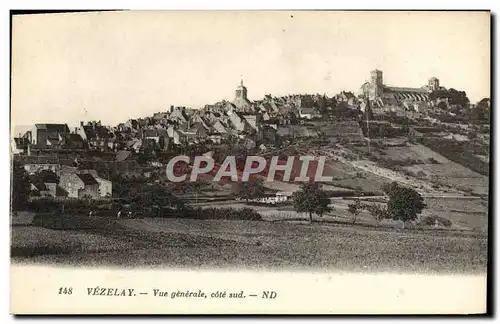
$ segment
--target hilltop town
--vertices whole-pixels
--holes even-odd
[[[184,244],[202,249],[215,244],[246,260],[253,260],[259,255],[259,264],[268,265],[283,262],[304,263],[295,257],[307,250],[308,237],[320,235],[329,252],[303,258],[306,263],[358,268],[359,261],[352,252],[340,257],[330,256],[340,244],[361,244],[365,235],[376,233],[372,228],[384,227],[383,239],[371,242],[374,251],[382,249],[387,260],[365,258],[363,262],[376,268],[398,261],[403,268],[414,263],[411,240],[401,245],[402,233],[393,231],[406,225],[430,231],[444,230],[448,233],[440,238],[430,233],[421,237],[414,233],[419,248],[427,251],[418,267],[425,269],[462,267],[473,270],[485,264],[485,237],[479,236],[467,248],[467,253],[473,257],[465,263],[456,240],[469,240],[469,235],[486,235],[488,228],[490,101],[487,97],[472,104],[464,91],[444,87],[432,76],[422,88],[397,87],[384,85],[382,71],[375,70],[357,92],[342,91],[331,98],[323,94],[267,95],[259,100],[250,100],[243,80],[235,89],[234,100],[217,102],[198,109],[175,106],[143,118],[127,120],[117,125],[104,125],[99,121],[83,121],[73,130],[66,124],[36,124],[33,129],[13,139],[13,171],[12,194],[13,224],[31,224],[33,227],[14,227],[12,249],[14,257],[50,257],[62,262],[71,261],[75,250],[106,252],[108,262],[121,262],[123,249],[137,253],[148,252],[137,259],[138,264],[203,264],[213,262],[233,262],[214,255],[203,262],[183,252],[166,257],[172,247]],[[240,161],[249,156],[259,156],[269,160],[276,157],[281,161],[306,156],[326,158],[324,174],[330,180],[309,185],[293,181],[284,181],[283,173],[270,182],[259,174],[244,183],[222,179],[214,181],[214,173],[229,155]],[[214,171],[200,174],[196,182],[170,182],[165,167],[175,156],[209,156],[215,161]],[[409,207],[401,212],[414,211],[410,219],[388,212],[392,189],[415,198],[415,209]],[[295,227],[308,219],[313,225],[313,214],[322,227]],[[452,251],[442,260],[433,260],[444,247]],[[91,252],[79,256],[78,262],[93,262]],[[68,243],[61,247],[59,230],[69,235]],[[301,244],[290,246],[289,240],[297,240],[296,231],[301,231]],[[194,164],[186,163],[180,168],[188,173]],[[273,259],[260,258],[272,248]],[[354,228],[354,236],[344,229],[346,225]],[[456,231],[470,233],[455,239]],[[88,233],[77,239],[78,229]],[[282,256],[283,251],[289,251],[293,257]],[[254,233],[282,233],[268,236]],[[153,251],[142,247],[154,245]],[[391,255],[384,242],[389,242]],[[365,251],[364,244],[357,250]]]
[[[382,178],[386,172],[388,178],[413,178],[410,182],[419,188],[440,186],[437,182],[412,176],[411,171],[399,168],[412,165],[408,160],[398,167],[397,160],[380,149],[400,146],[410,142],[423,144],[452,160],[486,176],[488,168],[489,116],[490,100],[486,98],[472,105],[464,92],[440,86],[438,78],[430,77],[428,83],[420,88],[394,87],[384,85],[382,71],[376,70],[370,73],[370,81],[362,84],[358,93],[343,91],[333,97],[317,94],[302,94],[277,97],[268,94],[260,100],[250,101],[243,81],[236,87],[234,100],[207,104],[201,109],[173,106],[166,110],[144,118],[127,120],[117,125],[104,125],[99,121],[82,122],[73,130],[66,124],[36,124],[33,129],[14,138],[13,152],[15,162],[20,163],[31,177],[31,195],[38,196],[101,199],[116,197],[113,180],[120,176],[136,176],[158,182],[162,179],[166,162],[175,155],[213,152],[215,156],[237,152],[248,155],[267,155],[271,151],[314,154],[315,147],[324,148],[335,161],[354,155],[357,161],[377,162],[371,168],[352,165],[355,161],[343,162],[361,175],[364,171]],[[437,148],[443,141],[472,146],[483,152],[463,153],[456,157]],[[469,192],[470,188],[450,186],[450,191]],[[52,171],[56,176],[37,176],[43,171]],[[386,170],[373,170],[384,166]],[[375,184],[372,191],[378,191]],[[471,155],[464,159],[463,154]]]

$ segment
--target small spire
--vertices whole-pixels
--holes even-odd
[[[241,86],[243,86],[243,79],[241,79],[240,82]]]

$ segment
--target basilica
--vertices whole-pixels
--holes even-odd
[[[435,77],[429,77],[428,84],[418,88],[386,86],[383,82],[383,72],[379,70],[375,70],[370,72],[370,81],[365,82],[360,89],[360,96],[370,100],[374,106],[416,106],[416,108],[430,102],[429,94],[434,91],[446,89],[439,85],[439,79]]]

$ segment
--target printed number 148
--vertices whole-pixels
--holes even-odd
[[[72,290],[71,286],[70,288],[65,287],[61,287],[60,289],[59,287],[59,294],[70,295],[72,294]]]

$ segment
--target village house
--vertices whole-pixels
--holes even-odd
[[[53,182],[38,182],[30,183],[30,187],[31,195],[35,196],[44,197],[56,197],[57,193],[57,183]]]
[[[85,174],[90,174],[97,182],[99,186],[98,187],[99,198],[108,198],[112,197],[112,182],[99,176],[96,170],[79,170],[78,173]]]
[[[23,165],[25,170],[30,175],[34,174],[43,170],[51,171],[57,174],[59,170],[62,166],[74,166],[74,161],[70,159],[64,158],[59,158],[54,156],[36,155],[24,155],[22,156],[17,156],[18,161]]]
[[[143,146],[146,142],[150,141],[154,142],[156,147],[164,151],[168,150],[170,139],[168,135],[167,130],[161,129],[145,129],[144,128],[142,137],[143,141]]]
[[[245,117],[240,113],[236,113],[236,112],[232,114],[231,115],[229,120],[231,124],[231,125],[237,132],[238,133],[246,133],[244,134],[255,132],[255,128],[251,126]],[[251,119],[250,117],[249,120]]]
[[[11,149],[13,154],[22,154],[20,153],[26,154],[28,153],[28,149],[31,144],[30,138],[31,134],[30,130],[29,132],[28,132],[24,135],[22,137],[20,133],[18,137],[13,138],[13,143],[12,141]]]
[[[77,198],[81,199],[86,197],[90,197],[92,199],[97,199],[100,197],[99,192],[99,184],[95,178],[91,174],[85,173],[70,173],[61,175],[59,184],[68,194],[68,198]]]
[[[34,132],[30,132],[27,136],[32,136],[30,142],[40,147],[60,147],[65,144],[67,136],[71,133],[67,125],[68,124],[35,124],[35,128]]]
[[[91,148],[97,150],[104,151],[109,149],[109,144],[108,142],[112,141],[113,135],[108,128],[102,125],[100,121],[96,122],[88,122],[85,126],[83,122],[80,122],[80,127],[78,127],[76,131],[87,144]]]
[[[305,108],[301,107],[300,109],[299,107],[299,116],[300,118],[308,120],[316,118],[321,118],[321,116],[322,116],[317,108],[313,107],[309,108]]]
[[[277,125],[269,125],[265,124],[262,128],[262,139],[266,141],[274,143],[276,140],[277,129]]]
[[[187,143],[192,143],[199,142],[205,140],[208,136],[208,132],[206,128],[204,127],[202,123],[195,123],[195,124],[190,127],[190,128],[185,130],[181,130],[180,132],[183,136],[184,141]]]
[[[248,125],[255,131],[258,131],[262,123],[262,116],[259,114],[242,114],[241,117],[243,117]]]
[[[336,94],[335,98],[338,102],[342,102],[346,103],[350,106],[356,106],[357,104],[357,99],[355,95],[351,92],[347,91],[342,91],[337,95]]]
[[[178,145],[184,142],[184,136],[182,132],[174,126],[172,125],[167,128],[167,134],[171,140],[171,143]]]
[[[186,113],[186,108],[184,107],[175,107],[177,108],[172,107],[170,108],[171,110],[169,116],[169,120],[172,121],[177,122],[177,123],[182,125],[187,123],[189,120],[189,118]]]
[[[72,133],[67,136],[66,144],[65,142],[64,148],[69,149],[84,149],[85,147],[85,143],[81,136],[79,134],[75,133]]]
[[[61,165],[57,164],[39,163],[26,163],[28,164],[24,164],[24,168],[28,174],[34,174],[43,170],[51,171],[57,173]]]
[[[223,121],[219,120],[217,120],[213,125],[214,131],[219,134],[227,134],[228,132],[228,125],[226,125]]]
[[[142,140],[138,138],[133,138],[135,139],[128,140],[125,145],[127,149],[131,150],[132,151],[137,152],[141,149],[142,145]]]
[[[130,119],[125,122],[126,123],[120,124],[118,126],[118,130],[124,132],[124,131],[126,132],[139,131],[141,127],[137,120],[135,119]]]

